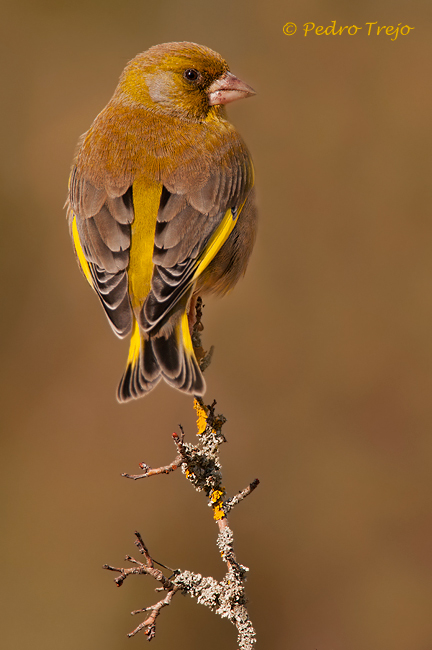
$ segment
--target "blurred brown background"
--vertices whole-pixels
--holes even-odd
[[[133,531],[138,528],[158,561],[220,577],[224,573],[215,545],[216,530],[205,502],[179,474],[134,484],[119,477],[122,471],[136,472],[139,460],[157,466],[173,459],[172,433],[182,423],[193,440],[194,416],[190,399],[164,386],[140,402],[121,406],[115,402],[115,388],[123,370],[128,344],[114,338],[97,300],[76,267],[63,211],[69,169],[76,141],[110,97],[126,61],[155,43],[187,39],[211,46],[229,61],[232,71],[256,88],[258,97],[229,107],[229,116],[245,138],[255,160],[261,219],[258,244],[246,278],[226,300],[206,299],[204,343],[216,345],[215,359],[207,374],[208,400],[215,398],[228,420],[222,457],[227,488],[233,494],[258,475],[262,486],[231,515],[239,560],[251,568],[247,591],[260,648],[303,650],[430,650],[432,646],[432,414],[431,27],[431,5],[427,2],[351,2],[333,0],[183,2],[17,0],[2,3],[2,200],[2,485],[2,644],[3,648],[134,650],[146,642],[142,636],[129,641],[125,636],[140,620],[128,612],[155,602],[154,585],[146,578],[130,580],[118,591],[102,563],[122,564],[124,553],[134,553]],[[236,648],[235,629],[189,599],[178,597],[160,617],[154,648]],[[363,27],[355,36],[303,36],[300,25],[309,21],[325,26],[332,22]],[[367,36],[365,22],[416,27],[407,37]],[[284,36],[282,26],[291,20],[300,26],[295,36]]]

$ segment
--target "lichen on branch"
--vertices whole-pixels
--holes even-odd
[[[172,463],[153,469],[145,463],[140,463],[141,474],[123,474],[124,477],[136,480],[163,474],[169,474],[180,468],[187,480],[200,492],[204,493],[213,512],[213,517],[218,527],[217,546],[221,559],[226,565],[226,573],[221,581],[185,570],[171,569],[153,560],[140,534],[135,531],[136,539],[135,544],[145,560],[141,562],[128,555],[124,558],[133,565],[127,569],[104,564],[104,568],[119,574],[114,580],[119,587],[129,575],[149,575],[162,585],[156,590],[167,594],[154,605],[131,612],[134,614],[149,612],[148,616],[127,636],[132,637],[142,630],[150,641],[156,635],[156,620],[163,608],[169,605],[177,592],[188,594],[199,603],[232,622],[237,628],[239,650],[252,650],[255,640],[255,632],[246,607],[245,582],[248,569],[237,561],[234,549],[234,533],[228,525],[227,514],[260,484],[257,478],[236,495],[228,499],[223,483],[222,470],[218,449],[226,440],[221,430],[226,421],[224,416],[215,412],[216,401],[206,406],[201,398],[194,398],[194,406],[197,416],[197,444],[186,442],[184,430],[180,425],[180,434],[171,434],[178,453]],[[195,304],[194,318],[190,318],[193,346],[202,371],[210,364],[213,348],[205,352],[201,344],[202,321],[202,299],[198,297]],[[169,572],[168,577],[155,564]]]
[[[150,641],[156,635],[156,620],[162,609],[170,604],[174,595],[179,591],[196,599],[197,603],[208,607],[222,618],[226,618],[236,626],[238,634],[238,649],[243,650],[251,650],[255,641],[255,632],[246,608],[245,582],[248,569],[237,561],[234,549],[234,533],[228,525],[227,514],[257,487],[259,482],[256,478],[249,486],[231,498],[226,498],[218,447],[226,440],[221,431],[226,419],[223,415],[215,413],[216,402],[206,406],[201,399],[194,399],[194,405],[197,415],[197,445],[185,441],[185,433],[180,426],[180,434],[174,433],[173,438],[177,451],[176,457],[170,464],[153,469],[144,463],[139,463],[143,472],[137,475],[123,474],[124,477],[136,480],[162,474],[168,474],[180,468],[188,481],[207,497],[219,530],[216,543],[222,560],[226,564],[227,572],[221,581],[185,570],[174,570],[160,565],[171,574],[167,577],[155,564],[140,534],[136,532],[136,546],[145,559],[141,562],[130,556],[125,559],[133,565],[128,568],[114,567],[106,564],[103,568],[120,573],[114,581],[120,587],[129,575],[149,575],[160,583],[159,591],[165,592],[166,596],[153,605],[131,613],[149,612],[149,615],[127,636],[133,636],[142,630]]]

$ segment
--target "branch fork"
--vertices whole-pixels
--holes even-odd
[[[187,479],[198,491],[204,492],[213,511],[213,516],[218,526],[217,544],[222,560],[227,565],[227,572],[220,582],[211,577],[207,577],[187,571],[173,570],[158,563],[152,558],[140,534],[135,531],[136,539],[135,544],[144,558],[140,562],[128,554],[125,559],[134,566],[126,568],[103,565],[105,569],[119,573],[114,582],[120,587],[129,575],[149,575],[162,585],[156,590],[166,592],[166,596],[150,607],[134,610],[132,614],[149,612],[148,617],[127,635],[134,636],[142,630],[149,640],[153,639],[156,633],[156,620],[162,609],[170,604],[175,594],[179,591],[196,599],[198,603],[208,607],[223,618],[230,620],[238,628],[238,650],[252,650],[255,640],[255,633],[246,608],[247,601],[244,586],[248,569],[237,561],[234,549],[234,534],[228,525],[227,514],[250,494],[260,484],[257,478],[235,496],[227,499],[222,480],[222,471],[219,455],[219,446],[226,441],[222,433],[222,427],[226,420],[224,416],[215,413],[216,402],[206,406],[201,399],[195,398],[194,405],[197,414],[198,444],[194,445],[185,441],[185,433],[180,425],[180,434],[174,433],[173,439],[177,452],[176,457],[170,464],[153,469],[144,463],[140,463],[141,474],[122,474],[122,476],[135,480],[163,474],[168,474],[180,468]],[[169,578],[154,564],[157,564],[170,572]]]

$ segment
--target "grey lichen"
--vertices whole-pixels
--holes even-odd
[[[222,473],[219,455],[219,445],[226,441],[221,431],[226,420],[224,416],[215,414],[215,403],[206,407],[201,400],[195,399],[195,408],[198,418],[198,445],[184,442],[184,433],[181,428],[181,435],[173,434],[174,441],[178,452],[175,460],[168,465],[154,469],[143,463],[139,464],[145,473],[138,475],[123,474],[129,478],[138,479],[161,474],[168,474],[180,467],[190,483],[198,490],[205,493],[213,510],[213,516],[219,528],[217,540],[217,544],[222,560],[226,565],[227,571],[221,582],[194,572],[177,570],[171,572],[171,577],[166,577],[161,570],[156,568],[153,560],[139,533],[135,533],[137,538],[136,545],[146,561],[142,562],[129,556],[125,558],[134,565],[127,569],[105,565],[105,568],[120,574],[116,579],[116,583],[119,587],[129,575],[150,575],[162,585],[158,590],[166,592],[166,597],[154,605],[134,612],[149,612],[148,617],[128,635],[133,636],[142,630],[150,641],[156,634],[156,620],[162,608],[170,604],[173,597],[178,591],[188,594],[223,618],[229,619],[236,627],[238,632],[238,650],[252,650],[255,640],[255,631],[249,618],[246,606],[247,602],[244,585],[248,568],[237,562],[234,550],[234,536],[227,520],[227,513],[254,490],[260,481],[255,480],[246,488],[230,499],[226,499],[226,493],[222,481]]]

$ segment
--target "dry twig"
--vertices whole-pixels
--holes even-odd
[[[136,610],[132,614],[150,612],[149,616],[127,636],[133,636],[143,629],[149,641],[154,638],[156,630],[156,620],[162,608],[170,604],[174,595],[179,591],[186,593],[224,618],[228,618],[237,628],[239,650],[251,650],[255,641],[255,632],[247,611],[244,585],[248,568],[239,563],[234,552],[234,534],[228,525],[227,514],[257,487],[260,482],[256,478],[249,486],[231,498],[226,499],[219,456],[219,446],[226,440],[221,431],[226,417],[215,413],[216,402],[206,406],[201,399],[195,398],[194,405],[197,414],[198,440],[197,446],[184,441],[184,432],[182,427],[180,435],[173,433],[173,439],[178,451],[174,461],[167,465],[154,469],[143,463],[139,464],[144,473],[135,475],[123,474],[123,476],[135,480],[161,474],[168,474],[180,467],[185,476],[197,491],[205,492],[213,511],[213,516],[218,526],[217,546],[222,559],[227,564],[227,571],[220,583],[211,577],[207,577],[187,571],[176,570],[160,565],[171,572],[170,578],[153,565],[158,563],[153,560],[139,533],[135,533],[137,538],[135,543],[146,562],[141,562],[128,555],[125,559],[134,566],[127,568],[120,568],[104,564],[104,568],[121,574],[114,580],[119,587],[129,575],[150,575],[162,585],[158,590],[167,592],[165,597],[152,606]],[[194,346],[201,351],[201,365],[208,363],[212,355],[203,351],[200,339],[202,304],[199,298],[196,305],[196,319],[193,326]]]

